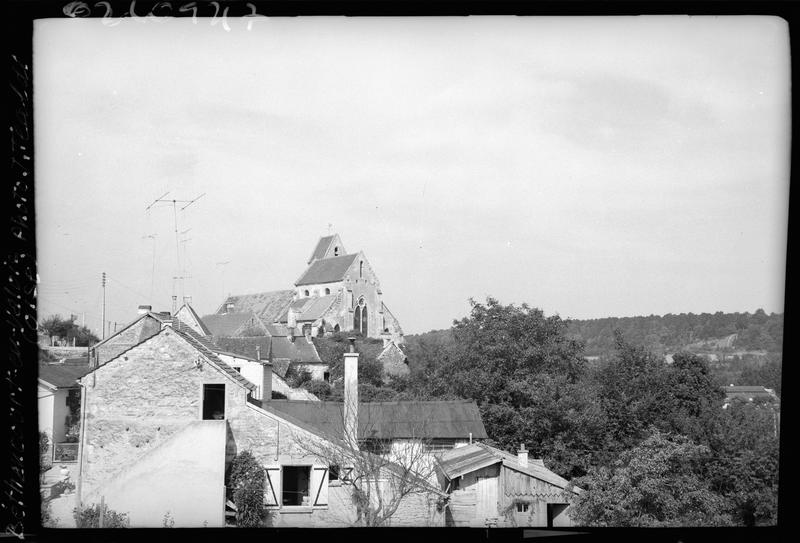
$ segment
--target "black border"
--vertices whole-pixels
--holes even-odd
[[[790,333],[794,321],[789,302],[794,292],[790,282],[794,251],[787,252],[783,382],[790,395],[782,399],[781,430],[784,436],[781,445],[778,526],[773,528],[589,529],[575,528],[547,531],[531,529],[418,529],[386,529],[378,533],[373,529],[199,529],[61,530],[41,528],[38,521],[40,512],[38,489],[38,475],[36,395],[36,364],[28,362],[37,359],[34,287],[36,278],[33,152],[32,21],[39,18],[64,18],[68,15],[101,17],[106,9],[92,0],[82,5],[46,0],[13,0],[6,3],[6,34],[10,48],[8,55],[7,128],[10,174],[3,185],[8,227],[4,235],[3,317],[1,321],[9,355],[4,360],[2,426],[6,438],[0,463],[3,474],[3,494],[0,506],[3,535],[35,540],[82,541],[163,540],[185,539],[198,540],[269,538],[374,540],[376,535],[427,540],[488,541],[514,541],[531,538],[564,542],[591,539],[687,542],[721,538],[727,541],[777,541],[793,520],[789,494],[794,475],[788,445],[792,415],[786,416],[794,404],[790,387],[795,351]],[[789,25],[792,52],[797,53],[800,6],[794,1],[726,1],[664,2],[577,0],[530,2],[508,1],[487,2],[442,0],[433,2],[385,0],[338,1],[304,0],[287,1],[225,0],[217,2],[220,14],[227,8],[229,17],[257,14],[272,16],[325,15],[382,16],[525,15],[554,16],[598,15],[772,15],[784,18]],[[142,16],[149,14],[190,17],[193,12],[175,10],[192,2],[136,1],[131,15],[131,1],[108,0],[114,16]],[[216,9],[208,0],[195,0],[198,16],[211,17]],[[788,247],[795,238],[792,233],[795,190],[791,190]],[[793,53],[791,64],[793,82],[799,63]],[[791,101],[793,111],[799,107],[794,92]],[[796,145],[793,137],[791,154],[794,159]]]

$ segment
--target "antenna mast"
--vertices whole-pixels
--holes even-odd
[[[159,203],[171,204],[173,208],[174,228],[176,247],[176,261],[175,276],[173,276],[173,291],[172,295],[173,303],[173,314],[177,295],[175,291],[175,279],[181,279],[181,292],[183,292],[185,273],[181,275],[180,242],[178,227],[178,211],[183,211],[205,195],[205,192],[191,200],[170,199],[166,198],[170,191],[168,191],[157,198],[146,207],[145,211],[149,211],[153,206]],[[185,204],[179,210],[177,204]]]

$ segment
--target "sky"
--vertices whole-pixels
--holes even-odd
[[[39,316],[73,314],[99,333],[103,301],[101,274],[106,272],[105,319],[121,325],[132,320],[140,303],[171,311],[173,294],[190,297],[200,315],[214,312],[226,296],[292,288],[320,236],[338,232],[348,252],[362,250],[380,280],[384,301],[408,334],[446,328],[469,313],[469,298],[529,305],[568,319],[677,313],[783,311],[790,165],[790,67],[788,26],[780,18],[740,16],[544,17],[366,18],[320,17],[229,19],[226,26],[204,18],[45,19],[34,25],[34,131]]]

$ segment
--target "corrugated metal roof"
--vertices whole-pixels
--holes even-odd
[[[39,363],[39,379],[58,388],[70,388],[78,386],[77,379],[90,372],[92,368],[88,364],[88,359],[82,359],[86,362],[85,365],[63,364],[49,364]]]
[[[476,440],[488,438],[475,401],[457,400],[449,401],[366,402],[359,404],[359,438],[384,439],[412,438],[427,439],[468,439],[470,432]],[[342,436],[342,414],[343,404],[339,402],[308,402],[284,400],[276,400],[272,402],[273,408],[306,422],[326,432]]]
[[[349,269],[353,262],[358,256],[358,254],[350,254],[341,256],[328,258],[312,262],[308,268],[295,284],[297,286],[309,284],[314,284],[336,282],[342,280],[346,271]]]
[[[438,456],[439,465],[447,478],[452,479],[494,464],[500,463],[502,459],[491,451],[477,445],[475,443],[449,450],[444,452]]]

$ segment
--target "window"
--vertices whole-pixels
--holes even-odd
[[[461,478],[457,477],[451,481],[451,490],[455,491],[460,489],[460,482]]]
[[[527,512],[529,508],[529,504],[525,503],[518,503],[520,502],[516,503],[516,511],[522,513]]]
[[[332,465],[329,467],[329,471],[328,473],[329,477],[329,481],[339,481],[340,477],[339,478],[339,473],[340,469],[338,465]]]
[[[304,295],[305,297],[309,297],[309,294],[310,296],[309,290],[304,290]]]
[[[203,399],[202,416],[203,420],[221,420],[225,418],[225,384],[203,384]]]
[[[325,295],[330,295],[330,288],[325,288],[324,293],[325,291]]]
[[[334,256],[338,256],[339,254],[339,250],[338,246],[335,246],[334,249]]]
[[[323,377],[325,382],[329,382],[330,380],[330,372],[326,371],[325,373],[324,371]]]
[[[310,505],[309,490],[310,476],[311,466],[283,466],[282,489],[282,505],[287,506],[293,506]]]
[[[362,278],[363,278],[363,261],[360,261],[359,277]]]
[[[233,369],[239,373],[241,373],[241,367],[235,367],[234,365]]]

